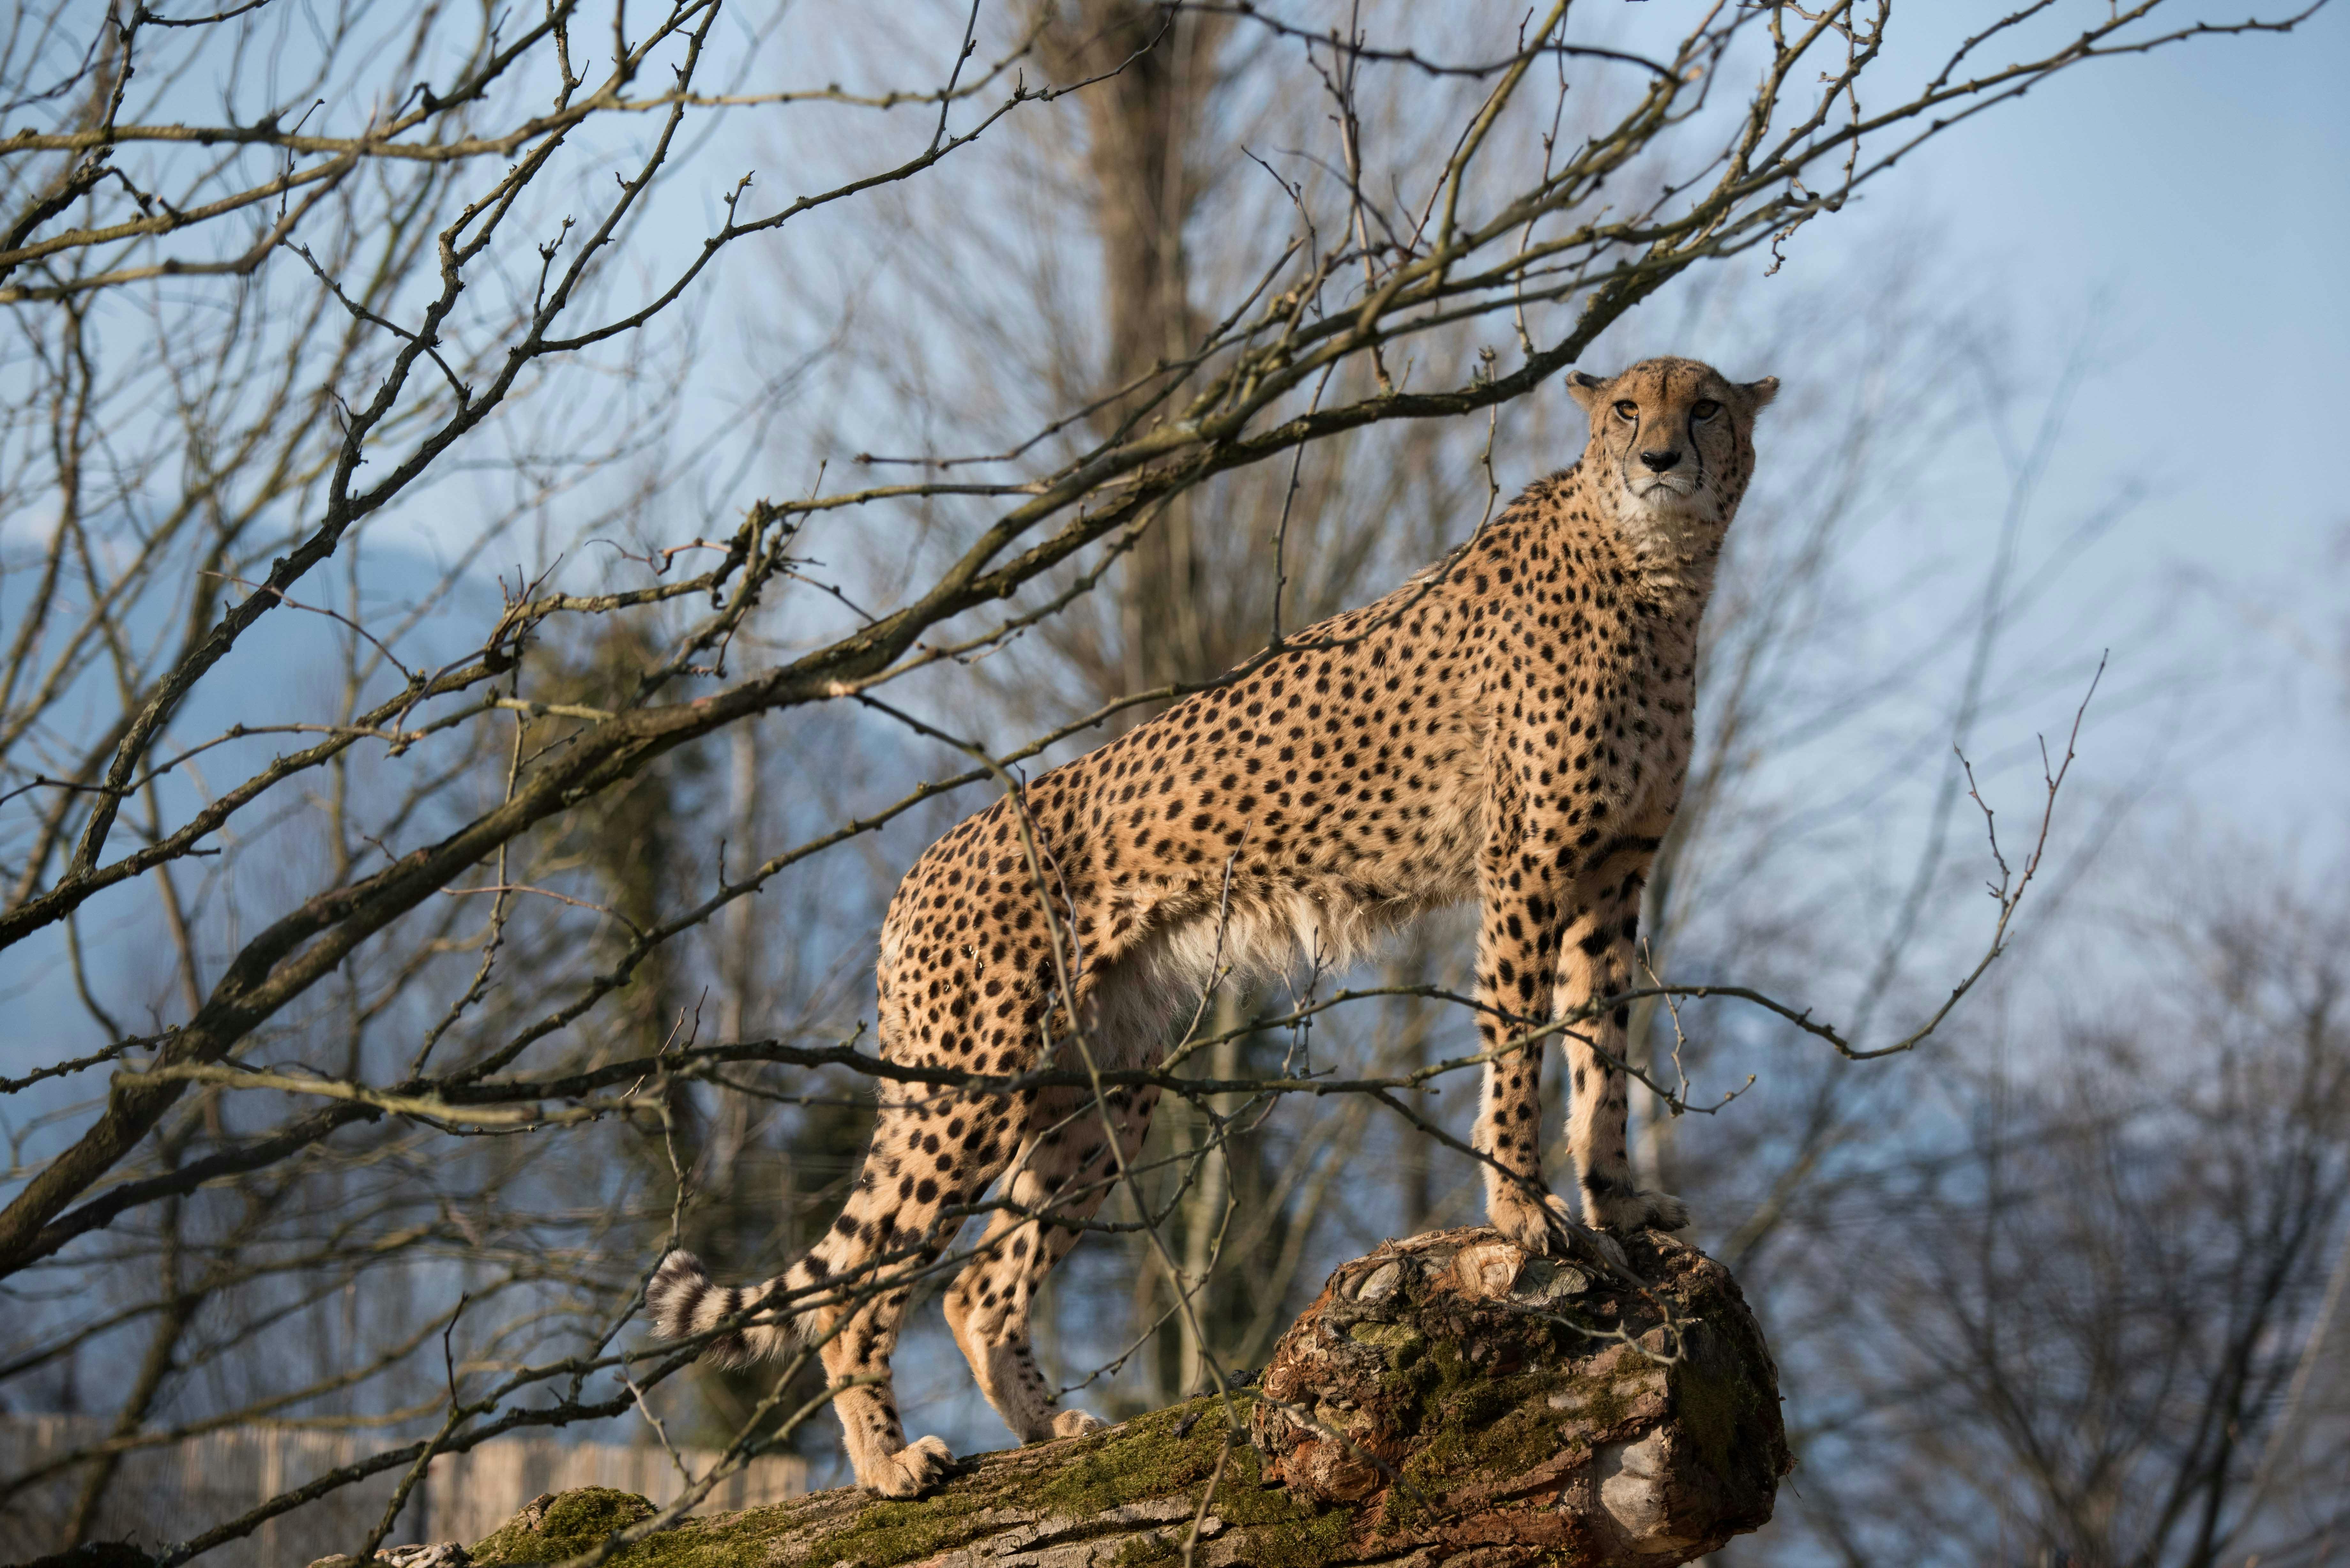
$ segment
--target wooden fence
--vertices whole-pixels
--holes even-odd
[[[124,1454],[91,1538],[129,1541],[149,1548],[186,1538],[380,1448],[382,1436],[248,1425]],[[540,1493],[592,1485],[616,1487],[666,1503],[684,1489],[669,1452],[657,1446],[582,1443],[533,1438],[494,1439],[467,1452],[438,1456],[411,1497],[388,1543],[452,1540],[473,1543]],[[89,1470],[81,1463],[21,1485],[19,1480],[56,1458],[102,1440],[109,1423],[97,1417],[0,1416],[0,1563],[21,1563],[55,1550]],[[359,1545],[388,1504],[400,1472],[394,1470],[336,1490],[198,1560],[202,1563],[295,1568]],[[697,1512],[732,1511],[802,1494],[807,1483],[805,1461],[793,1457],[764,1457],[716,1488]],[[715,1451],[684,1449],[680,1455],[698,1475],[715,1461]]]

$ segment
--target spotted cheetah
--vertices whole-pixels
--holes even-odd
[[[973,815],[923,854],[898,890],[882,929],[878,974],[880,1048],[892,1062],[1003,1076],[1082,1058],[1103,1069],[1154,1064],[1214,973],[1344,964],[1376,936],[1420,912],[1475,897],[1481,909],[1475,982],[1486,1062],[1476,1131],[1491,1222],[1530,1250],[1563,1251],[1573,1220],[1543,1184],[1538,1137],[1541,1050],[1503,1050],[1550,1018],[1627,988],[1645,872],[1675,812],[1690,754],[1698,632],[1723,538],[1753,469],[1752,424],[1777,381],[1731,382],[1705,364],[1663,357],[1606,379],[1575,372],[1567,388],[1591,421],[1586,451],[1574,466],[1534,483],[1469,542],[1385,598],[1320,624],[1120,737]],[[736,1362],[777,1353],[794,1333],[818,1340],[858,1481],[886,1497],[917,1495],[952,1465],[939,1438],[905,1442],[889,1371],[913,1273],[943,1252],[969,1206],[1003,1177],[993,1220],[945,1297],[946,1318],[988,1401],[1024,1442],[1075,1436],[1102,1425],[1085,1412],[1059,1409],[1030,1352],[1029,1316],[1036,1290],[1143,1141],[1157,1090],[944,1092],[910,1083],[887,1085],[871,1144],[844,1212],[806,1258],[764,1286],[716,1288],[690,1253],[670,1253],[648,1287],[649,1312],[664,1337],[703,1333],[765,1301],[768,1308],[712,1347]],[[1679,1200],[1636,1187],[1626,1154],[1625,1007],[1567,1032],[1570,1152],[1588,1223],[1609,1231],[1687,1224]]]

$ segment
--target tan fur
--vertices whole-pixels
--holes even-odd
[[[961,824],[917,861],[888,912],[878,968],[882,1051],[892,1061],[1003,1075],[1036,1067],[1049,1037],[1060,1065],[1076,1065],[1061,987],[1072,991],[1086,1052],[1101,1067],[1155,1063],[1219,962],[1260,976],[1307,962],[1343,965],[1381,933],[1429,909],[1477,898],[1479,1032],[1489,1052],[1572,1008],[1627,989],[1645,871],[1676,809],[1690,748],[1697,636],[1723,535],[1752,472],[1752,423],[1777,383],[1732,384],[1699,362],[1659,358],[1608,379],[1569,378],[1593,428],[1582,460],[1531,487],[1473,540],[1381,601],[1345,614]],[[886,1496],[913,1495],[951,1463],[935,1437],[907,1446],[888,1381],[908,1289],[887,1279],[938,1256],[952,1237],[941,1211],[976,1201],[1000,1177],[1008,1200],[947,1294],[947,1319],[986,1397],[1024,1441],[1071,1435],[1098,1423],[1056,1407],[1028,1348],[1033,1294],[1113,1184],[1107,1118],[1129,1157],[1146,1132],[1157,1091],[1111,1091],[1106,1111],[1073,1090],[968,1096],[889,1085],[865,1167],[842,1216],[808,1257],[765,1287],[716,1289],[690,1255],[671,1254],[648,1291],[662,1334],[702,1333],[764,1299],[770,1313],[719,1349],[740,1359],[774,1353],[788,1332],[830,1336],[822,1352],[858,1480]],[[1636,1189],[1625,1154],[1624,1008],[1569,1032],[1570,1148],[1588,1221],[1611,1230],[1687,1222],[1678,1199]],[[1567,1211],[1541,1184],[1538,1048],[1488,1064],[1476,1132],[1492,1222],[1532,1249],[1560,1247]],[[869,1279],[879,1259],[883,1286],[851,1306],[827,1303],[827,1281]]]

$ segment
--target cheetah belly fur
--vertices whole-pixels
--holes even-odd
[[[1572,1221],[1543,1183],[1537,1136],[1541,1047],[1510,1049],[1545,1022],[1627,988],[1645,872],[1673,815],[1690,754],[1698,628],[1722,537],[1752,469],[1752,422],[1776,382],[1737,385],[1689,359],[1654,359],[1610,379],[1570,378],[1594,427],[1582,460],[1529,489],[1465,546],[1380,601],[1336,618],[964,822],[921,856],[899,889],[883,926],[878,974],[882,1054],[896,1063],[1004,1076],[1037,1067],[1052,1040],[1059,1066],[1086,1057],[1101,1068],[1152,1064],[1219,969],[1263,976],[1305,961],[1343,965],[1380,932],[1431,907],[1478,899],[1477,1028],[1488,1054],[1476,1133],[1492,1222],[1529,1249],[1560,1251]],[[763,1286],[716,1288],[691,1254],[671,1253],[648,1286],[648,1306],[661,1334],[681,1338],[742,1320],[710,1349],[738,1362],[776,1353],[795,1334],[818,1343],[858,1480],[883,1496],[916,1495],[952,1464],[940,1438],[906,1441],[889,1383],[890,1358],[911,1286],[993,1183],[1000,1205],[944,1302],[949,1324],[987,1399],[1024,1442],[1076,1435],[1100,1423],[1057,1406],[1029,1349],[1034,1295],[1142,1143],[1158,1091],[964,1093],[889,1083],[864,1166],[843,1212],[810,1254]],[[1568,1138],[1586,1220],[1607,1230],[1687,1222],[1678,1199],[1636,1189],[1625,1150],[1624,1007],[1564,1032],[1573,1091]]]

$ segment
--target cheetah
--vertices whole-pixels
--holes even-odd
[[[1538,1139],[1541,1047],[1507,1049],[1545,1022],[1628,988],[1643,878],[1676,810],[1691,748],[1698,634],[1725,533],[1753,471],[1752,426],[1778,382],[1735,383],[1694,360],[1659,357],[1608,379],[1572,373],[1567,389],[1589,417],[1588,445],[1575,465],[1535,483],[1468,542],[1384,598],[1313,627],[1115,740],[981,809],[930,848],[904,878],[885,919],[877,969],[880,1049],[890,1062],[999,1077],[1084,1060],[1101,1070],[1155,1065],[1213,976],[1345,962],[1381,933],[1426,910],[1474,898],[1481,910],[1475,971],[1483,1075],[1475,1134],[1491,1223],[1531,1251],[1564,1251],[1576,1228],[1565,1203],[1544,1188]],[[993,1218],[945,1294],[945,1317],[986,1398],[1024,1442],[1081,1435],[1103,1423],[1056,1404],[1030,1352],[1029,1316],[1037,1290],[1143,1142],[1157,1089],[1032,1086],[972,1093],[909,1082],[886,1085],[869,1149],[844,1210],[808,1255],[762,1286],[717,1288],[691,1253],[671,1252],[648,1284],[649,1314],[664,1338],[701,1334],[760,1307],[711,1349],[736,1363],[779,1353],[795,1334],[817,1341],[858,1482],[889,1498],[918,1495],[953,1465],[940,1438],[905,1441],[889,1367],[913,1277],[942,1254],[969,1210],[1001,1177]],[[1626,1154],[1625,1006],[1565,1033],[1571,1158],[1587,1224],[1602,1231],[1687,1224],[1678,1199],[1637,1188]]]

